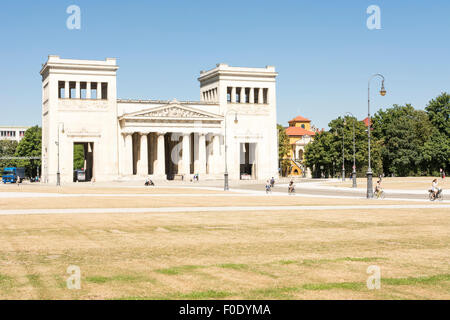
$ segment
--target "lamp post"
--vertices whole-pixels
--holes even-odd
[[[345,114],[351,115],[353,118],[353,159],[352,178],[352,187],[355,188],[357,187],[356,174],[356,160],[355,153],[356,155],[355,140],[355,125],[356,119],[352,113],[348,112]]]
[[[224,122],[224,136],[225,152],[224,157],[225,155],[225,163],[224,182],[224,191],[228,191],[229,189],[228,177],[227,158],[227,127],[226,123],[227,123],[226,119],[229,112],[233,110],[227,110],[229,111],[225,113]],[[235,112],[235,116],[234,123],[237,124],[238,122],[237,116],[237,112]]]
[[[368,85],[368,122],[367,126],[368,130],[368,160],[367,183],[367,198],[369,199],[373,198],[373,183],[372,181],[373,175],[371,167],[371,149],[370,145],[371,139],[371,125],[370,104],[370,81],[376,77],[380,77],[382,80],[380,92],[381,97],[386,95],[386,91],[384,87],[384,83],[385,79],[383,75],[379,74],[376,74],[369,78]]]
[[[57,155],[58,159],[57,168],[57,180],[56,185],[59,186],[60,186],[61,182],[60,184],[60,125],[62,124],[62,133],[64,133],[64,123],[59,123],[58,124],[58,128],[57,126],[58,132],[58,141],[56,142],[57,148]]]
[[[345,181],[345,159],[344,138],[344,134],[345,118],[344,119],[344,124],[342,128],[342,162],[342,181]]]

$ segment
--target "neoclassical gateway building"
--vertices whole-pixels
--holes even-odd
[[[42,78],[42,122],[43,132],[42,155],[42,181],[55,184],[59,171],[62,182],[72,182],[74,178],[74,145],[83,145],[85,169],[87,180],[103,181],[124,180],[151,175],[155,179],[187,179],[197,173],[201,179],[222,179],[226,166],[230,179],[267,179],[278,174],[278,159],[276,117],[276,73],[274,67],[256,68],[231,67],[222,63],[208,71],[201,71],[198,79],[200,83],[200,101],[189,101],[133,100],[117,98],[116,77],[118,66],[115,59],[108,58],[103,61],[63,59],[57,56],[50,55],[40,71]]]

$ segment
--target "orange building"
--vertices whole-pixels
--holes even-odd
[[[304,154],[305,146],[312,141],[316,133],[317,129],[311,126],[311,120],[301,116],[298,116],[288,122],[289,126],[285,130],[289,138],[289,142],[291,147],[288,154],[286,158],[290,160],[290,164],[289,175],[300,176],[304,176],[308,175],[307,170],[303,163],[304,161]]]

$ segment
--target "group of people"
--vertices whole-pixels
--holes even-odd
[[[266,193],[272,192],[271,191],[275,184],[275,180],[273,176],[271,179],[266,181],[266,185],[265,187]],[[288,193],[294,193],[295,191],[295,185],[293,180],[291,179],[288,186]]]

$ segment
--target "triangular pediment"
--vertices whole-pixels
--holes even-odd
[[[147,118],[180,119],[204,119],[202,120],[211,119],[219,119],[223,117],[217,114],[211,113],[188,106],[183,105],[178,103],[172,103],[166,105],[154,108],[147,109],[132,113],[126,114],[122,117],[129,118]]]

